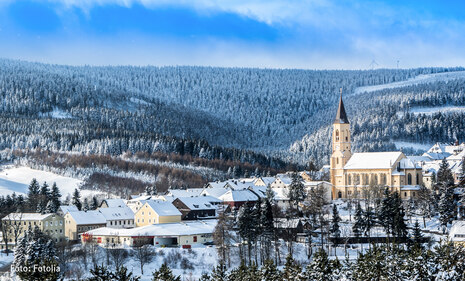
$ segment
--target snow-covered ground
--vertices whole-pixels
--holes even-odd
[[[57,108],[54,108],[51,112],[43,113],[40,115],[43,117],[48,117],[58,119],[62,119],[73,118],[71,114],[70,113]]]
[[[68,177],[66,177],[49,172],[32,169],[28,167],[2,166],[0,173],[0,195],[7,195],[16,192],[16,194],[26,194],[28,190],[28,186],[34,177],[41,185],[45,181],[51,186],[55,181],[64,199],[68,194],[72,194],[75,188],[79,188],[82,183],[82,180]],[[85,197],[99,192],[87,190],[81,190],[81,196]]]
[[[422,114],[431,115],[439,112],[444,113],[465,112],[465,106],[441,106],[439,107],[417,107],[411,108],[409,112],[415,115]]]
[[[422,84],[431,83],[439,81],[449,81],[458,79],[465,78],[465,71],[457,71],[453,72],[449,72],[430,74],[420,75],[409,79],[404,81],[396,82],[385,84],[370,86],[359,87],[355,89],[353,94],[355,95],[363,93],[367,93],[376,91],[386,89],[398,88],[408,86]]]
[[[396,147],[396,149],[407,148],[413,148],[411,149],[426,151],[430,149],[433,145],[431,144],[425,144],[409,142],[400,141],[396,141],[392,143],[394,143]]]

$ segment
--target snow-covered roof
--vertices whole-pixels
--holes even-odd
[[[364,153],[354,153],[344,167],[344,169],[388,169],[392,168],[395,162],[403,155],[402,152],[366,152]]]
[[[400,160],[400,168],[403,169],[419,169],[422,167],[410,158],[404,158]]]
[[[290,185],[292,183],[292,179],[288,176],[290,175],[284,174],[279,174],[275,177],[282,181],[285,185]]]
[[[50,216],[55,215],[55,214],[48,213],[50,214],[32,213],[11,213],[1,219],[3,220],[22,221],[40,221]]]
[[[431,158],[424,156],[407,156],[407,158],[408,158],[414,162],[418,164],[420,164],[432,161]]]
[[[150,201],[146,201],[146,204],[152,208],[159,216],[180,216],[181,214],[179,210],[170,202],[164,201],[160,201],[148,200]],[[144,206],[140,209],[143,210]]]
[[[109,208],[114,207],[122,207],[126,206],[125,200],[119,198],[116,198],[112,199],[106,199],[101,203],[106,202]]]
[[[259,198],[252,191],[245,189],[247,190],[230,190],[221,196],[219,199],[224,201],[225,202],[239,202],[254,201],[258,201]]]
[[[207,184],[209,187],[210,188],[224,188],[227,184],[227,182],[225,181],[219,182],[221,181],[217,181],[215,182],[210,182]]]
[[[214,187],[212,188],[206,188],[202,191],[201,195],[208,195],[217,198],[219,198],[227,192],[231,190],[228,188],[218,187]]]
[[[72,211],[79,211],[78,208],[74,205],[63,205],[59,207],[60,211],[64,214],[65,214]]]
[[[449,239],[454,242],[465,242],[465,221],[454,221],[450,230],[449,235]]]
[[[235,190],[239,190],[248,189],[249,187],[254,185],[253,182],[249,181],[231,180],[230,181],[229,179],[228,184],[231,188]]]
[[[437,153],[431,152],[427,152],[422,155],[423,156],[428,157],[433,160],[441,160],[450,156],[452,154],[445,152],[441,152]]]
[[[217,220],[207,220],[205,221],[198,221],[174,223],[155,224],[129,229],[118,229],[106,227],[92,230],[85,232],[94,236],[123,236],[127,237],[142,236],[170,236],[193,235],[209,234],[213,233],[215,227],[217,223]]]
[[[254,185],[249,187],[249,190],[253,191],[255,194],[261,198],[265,198],[266,196],[266,191],[267,187],[265,186],[258,186]]]
[[[210,198],[212,198],[213,197],[199,196],[197,197],[182,197],[175,199],[180,201],[186,205],[189,209],[194,210],[207,210],[216,209],[216,207],[210,203]]]
[[[289,189],[287,188],[272,188],[272,190],[274,193],[275,194],[274,199],[277,200],[289,200],[288,193],[289,193]]]
[[[126,206],[124,207],[118,207],[100,208],[98,211],[103,214],[103,215],[107,221],[112,220],[125,220],[134,219],[134,214],[132,210],[128,207]]]
[[[304,181],[303,183],[305,187],[311,187],[318,186],[326,184],[331,186],[331,183],[324,181]]]
[[[168,195],[170,195],[176,198],[185,197],[192,197],[199,196],[201,193],[203,189],[199,188],[195,188],[197,189],[189,189],[185,190],[173,189],[168,190]]]
[[[273,183],[276,179],[275,177],[261,177],[257,179],[256,179],[254,183],[259,180],[261,179],[265,185],[266,186],[267,186]]]
[[[93,211],[79,211],[69,212],[68,215],[71,216],[78,225],[100,224],[106,224],[106,219],[104,215],[98,211],[97,211],[91,210]]]

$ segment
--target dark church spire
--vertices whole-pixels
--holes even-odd
[[[349,123],[346,112],[344,106],[342,98],[342,87],[340,90],[340,97],[339,104],[336,117],[334,121],[334,123],[336,123],[349,124]]]

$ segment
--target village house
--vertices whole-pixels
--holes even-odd
[[[61,242],[65,240],[64,227],[64,222],[63,217],[53,213],[48,214],[32,213],[11,213],[2,219],[3,231],[6,233],[2,233],[2,239],[7,239],[8,244],[14,245],[18,240],[29,229],[33,229],[37,226],[42,232],[50,236],[56,242]],[[1,249],[4,247],[4,240],[2,242]]]
[[[82,235],[81,241],[84,243],[96,243],[102,247],[121,246],[140,246],[146,244],[162,247],[171,246],[180,246],[184,248],[189,248],[194,245],[199,244],[206,244],[213,243],[213,239],[212,234],[216,225],[216,220],[205,221],[195,221],[158,224],[153,224],[131,229],[115,229],[106,227],[88,231]]]
[[[238,208],[247,203],[257,202],[260,198],[253,192],[250,190],[246,189],[244,190],[230,190],[228,191],[218,198],[219,199],[224,203],[222,204],[228,205],[232,208]]]
[[[114,198],[110,199],[105,199],[101,202],[100,207],[101,208],[112,208],[123,207],[127,207],[125,200],[118,198]]]
[[[98,211],[93,211],[75,211],[69,212],[65,215],[64,219],[65,223],[65,235],[70,241],[79,240],[82,233],[90,230],[99,228],[107,226],[107,221],[104,215]]]
[[[142,206],[135,214],[134,219],[137,227],[142,226],[153,224],[160,224],[167,223],[180,222],[182,214],[171,202],[161,201],[147,200]]]
[[[200,196],[196,197],[180,197],[175,199],[172,203],[182,214],[182,220],[194,220],[210,218],[216,218],[216,209],[217,207],[210,202],[212,199],[220,201],[216,199],[209,196]]]
[[[122,207],[111,207],[99,208],[97,211],[101,213],[104,217],[106,221],[106,226],[116,228],[130,228],[135,227],[134,218],[134,213],[127,205]]]
[[[459,221],[454,221],[451,228],[449,232],[449,240],[456,246],[464,247],[465,245],[465,221],[461,220]]]

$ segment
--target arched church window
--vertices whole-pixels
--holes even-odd
[[[336,136],[336,141],[339,141],[339,132],[337,129],[335,134]]]
[[[342,193],[340,190],[338,193],[338,198],[342,198]]]
[[[417,172],[416,177],[416,185],[419,185],[419,175]]]
[[[336,158],[336,161],[338,165],[339,163],[339,158]]]
[[[349,174],[348,177],[348,185],[351,185],[352,184],[351,181],[352,176]]]
[[[412,177],[410,173],[408,173],[408,175],[407,179],[408,185],[412,185]]]
[[[378,176],[376,173],[374,176],[374,184],[377,185],[378,185]]]

